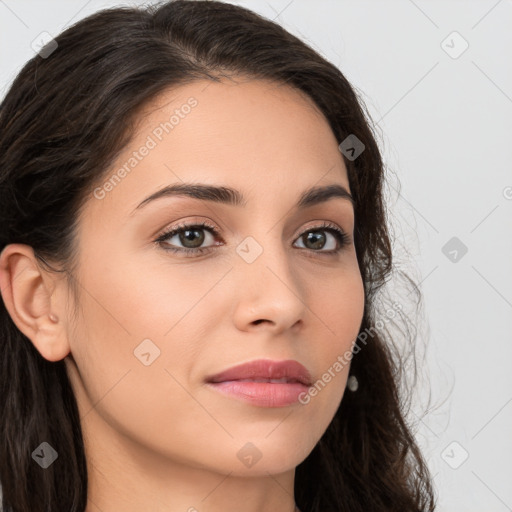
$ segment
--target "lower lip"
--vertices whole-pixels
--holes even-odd
[[[291,405],[299,401],[300,393],[308,393],[309,386],[299,383],[281,383],[259,382],[235,381],[225,381],[217,383],[208,383],[208,385],[225,394],[242,400],[254,405],[262,407],[281,407]]]

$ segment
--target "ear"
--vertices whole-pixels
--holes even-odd
[[[66,317],[63,302],[59,300],[65,281],[56,277],[43,269],[30,246],[22,244],[8,244],[0,254],[0,289],[3,301],[11,318],[21,332],[30,339],[37,350],[44,358],[50,361],[58,361],[66,357],[70,351],[65,324]]]

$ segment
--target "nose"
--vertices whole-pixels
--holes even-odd
[[[304,318],[307,308],[306,286],[301,281],[300,275],[290,267],[289,257],[283,247],[277,247],[277,242],[272,250],[266,248],[250,263],[242,257],[237,261],[233,270],[234,277],[237,281],[235,296],[236,303],[234,314],[234,321],[238,329],[242,331],[251,331],[265,329],[271,330],[275,335],[290,329],[298,329],[304,322]]]

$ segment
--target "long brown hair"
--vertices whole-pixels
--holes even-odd
[[[30,244],[41,264],[53,270],[48,262],[56,262],[72,282],[76,253],[75,227],[78,214],[97,184],[102,182],[117,154],[128,144],[140,109],[163,91],[200,79],[217,80],[228,73],[283,82],[308,94],[323,112],[340,144],[351,134],[364,143],[364,150],[356,159],[344,157],[355,205],[355,245],[366,296],[361,332],[371,336],[351,360],[351,372],[357,376],[360,388],[355,392],[346,391],[336,415],[309,456],[296,468],[295,499],[302,512],[433,511],[435,502],[431,476],[406,419],[406,397],[401,394],[402,365],[391,340],[377,325],[376,296],[393,271],[391,246],[383,197],[384,167],[365,106],[340,70],[281,26],[245,8],[215,1],[175,0],[151,7],[107,9],[94,14],[67,29],[22,68],[0,105],[0,252],[8,243]],[[0,305],[0,470],[4,512],[84,512],[87,501],[87,471],[78,410],[63,361],[48,362],[15,326],[2,301]],[[43,472],[30,455],[44,441],[59,448],[60,459]]]

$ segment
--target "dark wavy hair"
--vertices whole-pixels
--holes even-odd
[[[355,206],[355,246],[365,291],[365,308],[360,332],[371,333],[371,339],[353,357],[350,370],[360,380],[357,392],[346,392],[331,424],[307,458],[296,468],[295,499],[302,512],[348,511],[353,512],[423,512],[435,510],[435,494],[428,467],[415,440],[412,424],[407,421],[407,394],[401,393],[405,367],[390,336],[375,327],[378,320],[377,295],[393,272],[391,243],[383,197],[384,167],[366,107],[340,70],[280,25],[242,7],[216,1],[178,0],[147,7],[118,7],[97,12],[65,30],[21,69],[0,105],[0,251],[11,243],[28,244],[45,269],[63,272],[73,286],[76,257],[76,222],[81,209],[98,183],[102,183],[117,155],[130,142],[140,109],[166,90],[202,79],[217,81],[231,74],[257,79],[269,79],[304,91],[322,111],[339,143],[352,133],[366,146],[356,160],[344,157]],[[87,502],[88,477],[78,408],[63,361],[51,362],[43,358],[13,322],[2,299],[0,306],[0,473],[4,512],[84,512]],[[32,460],[31,453],[44,439],[67,455],[44,471]]]

